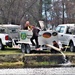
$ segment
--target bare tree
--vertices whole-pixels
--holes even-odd
[[[26,20],[30,20],[31,22],[32,23],[36,25],[37,25],[38,21],[41,17],[42,11],[40,11],[41,9],[40,1],[41,2],[40,0],[0,0],[0,23],[7,23],[20,24],[24,24]]]

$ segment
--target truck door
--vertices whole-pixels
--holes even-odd
[[[71,27],[66,26],[66,30],[64,34],[63,33],[64,43],[66,45],[70,44],[69,43],[71,32],[69,32],[69,28]]]
[[[66,30],[66,26],[58,26],[56,29],[56,30],[58,33],[58,37],[62,44],[64,44],[64,43],[66,39],[64,36],[66,35],[64,35],[66,31],[65,28]]]

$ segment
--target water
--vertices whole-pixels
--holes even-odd
[[[66,63],[68,61],[67,56],[61,51],[59,52],[63,55],[64,63]]]
[[[64,58],[66,59],[66,55],[61,51],[60,51]]]
[[[71,63],[66,55],[62,52],[60,48],[55,47],[51,45],[47,44],[47,46],[52,48],[57,51],[58,51],[62,54],[64,62],[65,63],[63,63],[60,65],[66,66],[71,65]]]
[[[60,65],[65,66],[71,66],[72,64],[69,60],[68,62],[60,64]]]
[[[16,69],[0,69],[0,75],[75,75],[75,68],[73,67],[62,67],[58,68],[26,68],[18,69],[20,68]]]
[[[63,56],[64,63],[63,63],[59,65],[66,66],[71,66],[72,64],[66,55],[61,51],[60,51]]]

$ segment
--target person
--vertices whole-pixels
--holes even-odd
[[[28,30],[31,26],[29,21],[26,21],[24,28],[26,30]]]
[[[36,27],[33,26],[32,29],[33,34],[30,40],[33,46],[36,46],[36,48],[39,48],[38,36],[40,29]],[[36,44],[35,44],[33,40],[35,40]]]
[[[32,46],[36,46],[36,48],[39,48],[38,37],[38,36],[40,29],[34,26],[30,25],[30,23],[31,22],[27,21],[26,20],[25,29],[30,31],[31,30],[32,30],[33,34],[31,38],[30,39],[30,40],[32,44]],[[33,40],[35,40],[36,44],[35,44]]]
[[[54,40],[53,42],[53,46],[59,48],[59,47],[58,43]],[[59,52],[52,48],[51,51],[51,53],[59,53]]]

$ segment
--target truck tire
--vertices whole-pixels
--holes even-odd
[[[26,46],[25,53],[29,54],[31,51],[30,45],[28,43]]]
[[[25,53],[25,44],[21,44],[21,49],[22,53]]]
[[[0,50],[4,49],[4,47],[1,41],[0,42]]]
[[[69,47],[70,45],[70,51],[73,52],[75,51],[74,49],[74,45],[73,42],[70,42]]]

